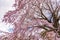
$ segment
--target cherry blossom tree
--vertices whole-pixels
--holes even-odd
[[[15,0],[15,4],[13,5],[16,9],[12,11],[9,11],[4,15],[3,22],[10,23],[14,25],[14,29],[12,34],[11,32],[11,34],[7,36],[7,40],[59,40],[58,37],[60,37],[60,26],[59,22],[60,18],[60,1],[58,0]],[[45,31],[40,31],[43,29]]]

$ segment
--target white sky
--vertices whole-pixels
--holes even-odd
[[[12,7],[14,3],[14,0],[0,0],[0,26],[0,30],[8,32],[9,26],[8,28],[9,24],[6,25],[4,22],[1,22],[3,20],[1,20],[4,14],[7,14],[5,13],[9,10],[14,10],[14,8]]]
[[[14,0],[0,0],[0,19],[2,15],[3,16],[5,13],[6,12],[9,10],[13,10],[15,8],[11,7],[14,5],[11,4],[14,4]]]

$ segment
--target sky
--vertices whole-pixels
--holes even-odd
[[[7,32],[9,32],[11,29],[13,25],[9,24],[6,25],[4,22],[2,22],[3,17],[6,13],[7,12],[10,10],[14,10],[16,8],[12,7],[14,3],[14,0],[0,0],[0,30]]]

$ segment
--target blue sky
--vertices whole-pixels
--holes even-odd
[[[2,21],[4,14],[7,14],[5,13],[9,10],[14,10],[16,8],[12,7],[14,3],[14,0],[0,0],[0,30],[8,32],[10,31],[11,30],[12,33],[12,29],[11,28],[14,26],[10,24],[7,24],[7,25],[3,22]],[[9,31],[8,31],[8,30],[9,30]]]

